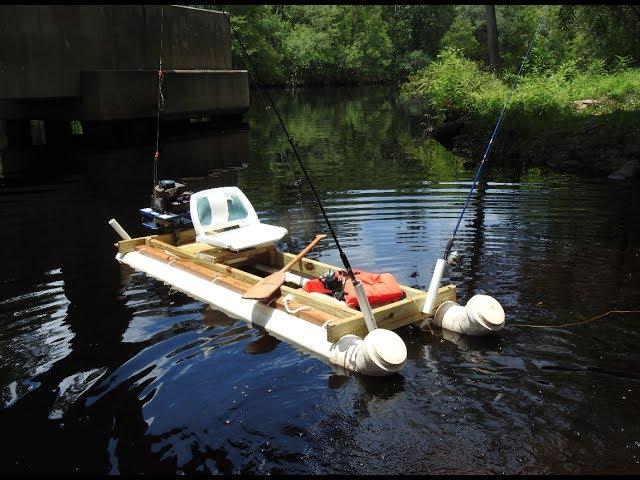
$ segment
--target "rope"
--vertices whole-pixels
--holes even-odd
[[[490,138],[475,176],[471,187],[453,232],[446,245],[443,257],[446,261],[450,252],[459,227],[465,212],[467,208],[483,167],[492,149],[495,139],[502,124],[508,106],[514,93],[520,76],[532,49],[536,37],[544,23],[547,6],[539,21],[538,25],[530,42],[515,79],[514,80],[510,91],[503,106]]]
[[[294,315],[302,311],[309,310],[311,310],[311,307],[307,306],[304,305],[295,309],[290,309],[288,304],[290,301],[294,301],[294,299],[293,295],[289,294],[288,295],[284,297],[283,302],[286,312]]]
[[[174,259],[179,260],[182,258],[172,252],[169,251],[165,249],[162,251],[168,255],[174,257]]]
[[[157,115],[156,142],[156,149],[154,157],[153,176],[153,186],[157,186],[157,168],[160,155],[159,150],[160,126],[160,112],[164,103],[164,99],[162,91],[163,72],[162,67],[163,36],[164,11],[164,7],[161,7],[161,12],[159,52],[158,77],[157,87],[158,89]]]
[[[625,314],[640,313],[640,310],[613,310],[589,319],[581,321],[557,325],[546,325],[524,324],[520,324],[514,325],[519,327],[536,328],[562,328],[567,327],[574,326],[587,323],[604,317],[610,314]]]
[[[319,196],[312,182],[285,124],[269,92],[265,91],[264,93],[268,99],[269,103],[275,114],[295,155],[306,180],[320,209],[328,228],[337,248],[342,262],[351,280],[356,283],[356,279],[347,256],[342,249],[334,230],[329,220]],[[251,69],[247,71],[260,92],[259,83],[255,77],[254,72],[257,77],[257,70],[237,32],[231,22],[228,13],[223,12],[230,28],[239,44],[244,55]]]

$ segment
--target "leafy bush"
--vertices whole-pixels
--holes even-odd
[[[494,98],[498,94],[506,91],[504,85],[494,76],[463,56],[457,48],[446,48],[437,56],[436,60],[412,76],[407,83],[402,86],[401,93],[401,98],[409,101],[413,100],[419,105],[422,111],[436,122],[443,121],[447,118],[467,114],[477,115],[486,110],[493,110]]]
[[[605,73],[601,62],[594,62],[588,70],[582,72],[575,62],[565,62],[555,72],[526,76],[520,80],[509,104],[509,115],[521,119],[545,119],[576,116],[636,108],[640,92],[640,69],[629,69],[614,73]],[[463,57],[458,49],[446,49],[429,65],[415,74],[401,88],[401,98],[418,106],[419,110],[437,124],[453,117],[466,116],[479,120],[494,120],[502,107],[511,86],[517,79],[514,74],[506,74],[500,79],[474,62]],[[585,99],[596,100],[596,103],[586,108],[578,109],[574,102]]]

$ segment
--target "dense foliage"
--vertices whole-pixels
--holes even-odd
[[[230,13],[232,21],[243,39],[265,82],[278,84],[402,81],[411,74],[430,64],[444,48],[456,48],[462,56],[481,65],[485,64],[487,56],[484,5],[419,5],[224,5],[210,8],[221,8]],[[633,5],[556,5],[550,6],[498,5],[496,9],[502,72],[514,72],[542,13],[546,10],[546,24],[533,50],[528,71],[535,74],[544,74],[564,68],[569,63],[580,69],[620,70],[623,66],[640,67],[640,7]],[[235,61],[240,67],[243,63],[238,46],[233,42]]]
[[[575,62],[567,62],[555,69],[539,73],[526,75],[520,80],[509,105],[510,114],[518,118],[554,119],[610,112],[616,110],[637,110],[640,104],[640,69],[621,68],[605,71],[596,65],[579,68]],[[459,49],[447,48],[432,63],[412,76],[402,88],[402,97],[410,101],[436,124],[449,119],[465,116],[482,120],[494,120],[503,104],[515,75],[504,74],[499,78],[468,58]]]

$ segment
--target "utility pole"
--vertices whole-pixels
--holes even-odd
[[[485,12],[487,35],[487,41],[489,57],[489,65],[492,70],[497,71],[500,59],[499,56],[497,32],[497,26],[495,9],[495,5],[485,5]]]

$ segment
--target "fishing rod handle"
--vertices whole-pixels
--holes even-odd
[[[351,280],[355,291],[359,306],[364,318],[367,329],[370,332],[378,328],[373,314],[372,309],[364,288],[362,281],[354,278],[355,279]]]
[[[434,271],[428,290],[427,295],[423,309],[423,313],[429,316],[433,315],[433,310],[437,294],[439,287],[444,271],[446,265],[446,261],[440,257],[436,263]]]

